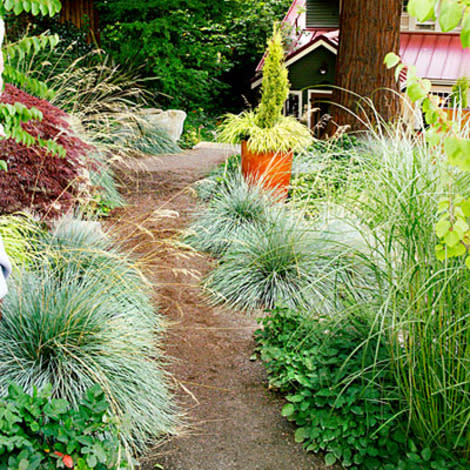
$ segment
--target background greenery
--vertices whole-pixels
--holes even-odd
[[[170,2],[163,0],[139,0],[134,2],[100,0],[96,3],[99,9],[102,32],[102,45],[118,62],[142,66],[144,75],[155,78],[153,85],[158,95],[157,99],[164,105],[183,108],[190,111],[200,108],[216,113],[230,109],[238,110],[244,105],[243,96],[250,98],[251,93],[249,85],[257,62],[265,49],[266,41],[272,31],[273,21],[282,19],[290,4],[290,0],[255,1],[243,0],[177,0]]]

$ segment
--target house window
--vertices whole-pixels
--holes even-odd
[[[449,92],[443,92],[439,91],[439,92],[434,91],[433,93],[432,91],[432,95],[437,96],[439,99],[439,107],[444,108],[452,107],[451,106],[451,93]]]
[[[284,108],[284,114],[287,116],[293,116],[298,119],[300,119],[302,115],[302,91],[290,91],[289,96],[285,103]]]

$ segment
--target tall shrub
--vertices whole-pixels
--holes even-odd
[[[47,147],[33,142],[30,146],[10,138],[0,140],[0,153],[7,163],[8,171],[2,173],[0,180],[0,213],[11,213],[24,210],[29,210],[41,216],[54,216],[68,210],[73,204],[80,190],[80,184],[84,185],[88,183],[85,175],[83,157],[91,148],[74,135],[67,120],[66,114],[48,102],[34,97],[7,83],[0,97],[0,103],[12,105],[19,102],[28,108],[34,107],[42,112],[42,120],[23,123],[23,128],[34,137],[44,141],[53,140],[65,149],[66,156],[51,153]]]
[[[262,128],[271,128],[275,126],[282,117],[283,108],[284,104],[288,97],[289,91],[288,70],[284,63],[284,53],[282,33],[279,27],[275,26],[272,38],[269,40],[267,53],[265,59],[263,70],[262,92],[261,99],[258,109],[256,119],[257,125]]]

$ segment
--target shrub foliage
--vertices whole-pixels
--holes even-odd
[[[281,413],[298,426],[295,435],[296,442],[302,442],[307,450],[315,452],[321,451],[325,453],[325,463],[330,466],[338,462],[349,469],[390,470],[469,469],[465,461],[458,461],[444,451],[418,447],[408,434],[405,421],[396,419],[397,405],[394,381],[389,366],[389,353],[385,342],[379,333],[371,335],[371,326],[365,319],[351,316],[336,320],[326,318],[308,319],[301,312],[276,309],[262,320],[263,329],[256,333],[259,353],[268,370],[271,385],[285,394],[288,402]]]
[[[58,468],[74,468],[78,470],[90,470],[121,469],[127,466],[121,458],[117,427],[109,419],[108,412],[109,406],[101,389],[97,386],[90,388],[81,399],[76,409],[63,399],[51,399],[50,394],[50,387],[45,387],[40,393],[35,389],[32,394],[25,393],[22,388],[12,384],[8,389],[8,393],[5,398],[0,399],[0,467],[5,468],[31,470],[35,469],[52,470]]]
[[[1,102],[13,105],[18,102],[29,108],[34,107],[41,111],[43,116],[42,120],[31,121],[21,124],[30,134],[41,139],[54,141],[65,149],[66,157],[51,153],[46,147],[34,144],[30,146],[17,142],[12,138],[0,140],[0,154],[7,164],[8,171],[2,173],[0,180],[0,212],[11,213],[27,209],[42,216],[47,215],[53,216],[69,209],[72,205],[79,191],[80,184],[87,183],[83,173],[84,165],[82,158],[90,148],[82,141],[71,133],[66,114],[46,101],[34,97],[12,86],[7,84],[1,96]]]

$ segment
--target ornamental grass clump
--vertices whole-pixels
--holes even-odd
[[[238,153],[237,155],[232,155],[224,162],[211,171],[211,173],[205,178],[196,182],[195,187],[198,197],[202,200],[207,202],[223,188],[228,188],[235,181],[241,180],[241,157]]]
[[[276,222],[280,206],[270,194],[263,191],[258,185],[248,185],[241,177],[229,182],[227,187],[222,187],[212,199],[203,212],[196,216],[196,220],[189,230],[189,234],[186,238],[186,242],[196,249],[217,256],[223,255],[231,245],[243,239],[246,230],[253,225],[263,228],[267,228]]]
[[[470,327],[468,317],[470,298],[467,294],[470,272],[462,259],[448,259],[441,262],[436,256],[437,236],[435,226],[437,220],[439,200],[450,191],[468,196],[468,175],[445,165],[443,154],[430,158],[428,145],[403,128],[392,128],[371,136],[358,155],[361,186],[348,193],[346,222],[360,234],[363,240],[357,258],[364,267],[367,278],[358,278],[343,286],[345,299],[353,299],[358,290],[366,293],[359,302],[353,300],[349,308],[360,309],[379,330],[390,352],[390,366],[396,390],[396,416],[407,423],[406,432],[419,448],[434,451],[440,449],[453,453],[456,458],[468,458],[470,429],[468,418],[470,411],[470,385],[468,378]],[[355,249],[345,237],[341,242],[347,250]],[[348,310],[343,308],[337,315],[348,315]],[[442,466],[438,468],[461,468]]]
[[[16,214],[14,215],[4,215],[0,216],[0,235],[13,266],[19,268],[31,262],[35,257],[35,252],[34,247],[38,240],[42,238],[43,232],[39,224],[26,214]]]
[[[327,301],[323,294],[332,290],[325,287],[332,281],[321,272],[325,269],[322,252],[326,249],[324,243],[310,225],[305,223],[302,216],[288,215],[280,210],[277,216],[270,225],[255,224],[248,226],[239,239],[233,242],[230,248],[206,280],[205,285],[214,303],[226,302],[232,307],[252,312],[259,309],[273,308],[277,303],[291,308],[308,307]],[[334,263],[337,261],[327,259],[325,264]]]
[[[286,152],[301,150],[309,146],[312,141],[309,129],[294,118],[283,116],[283,106],[288,97],[289,91],[288,72],[284,62],[284,53],[282,33],[278,26],[275,26],[273,35],[268,44],[268,49],[263,68],[262,94],[260,103],[255,111],[246,111],[238,115],[228,114],[219,130],[219,137],[220,141],[236,144],[246,140],[250,150],[257,153],[278,152]]]
[[[134,456],[144,451],[151,442],[175,430],[175,409],[169,387],[162,353],[157,349],[162,322],[153,307],[139,271],[128,258],[107,242],[104,235],[81,224],[67,224],[57,230],[48,248],[42,248],[51,261],[49,265],[38,263],[36,269],[16,275],[2,306],[3,319],[0,325],[0,393],[5,393],[9,384],[14,382],[30,392],[35,386],[41,389],[50,383],[54,397],[64,398],[77,405],[85,390],[98,383],[105,393],[113,416],[119,420],[122,442],[129,456]]]

